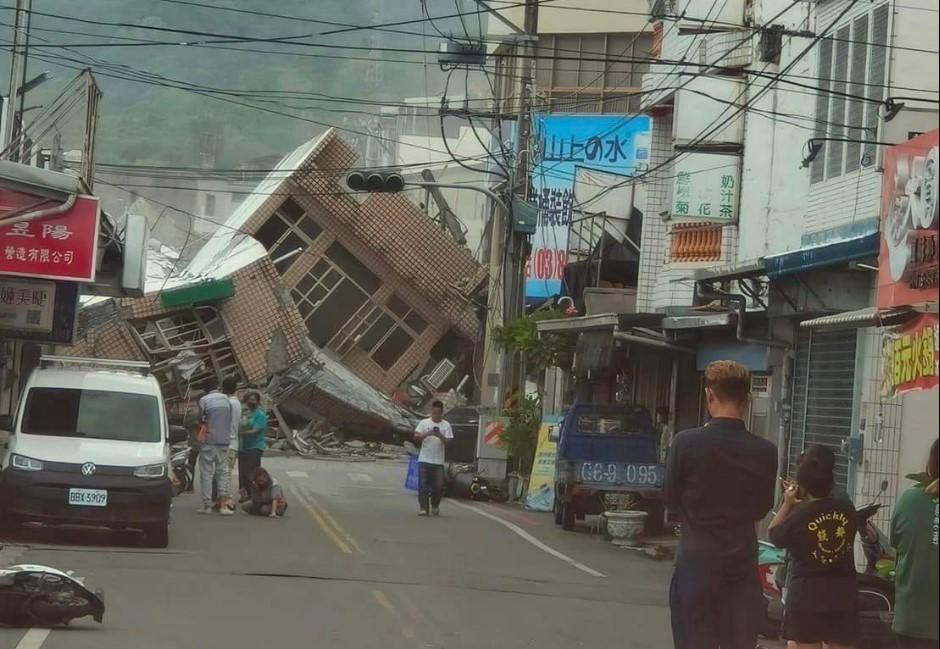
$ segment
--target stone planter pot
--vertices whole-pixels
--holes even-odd
[[[609,511],[604,514],[606,521],[607,533],[614,542],[633,541],[640,537],[644,529],[647,513],[643,511]]]

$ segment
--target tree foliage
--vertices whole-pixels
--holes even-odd
[[[501,349],[524,356],[528,375],[537,375],[549,367],[562,364],[566,355],[571,352],[571,344],[563,336],[556,334],[538,335],[537,324],[542,321],[559,319],[565,317],[563,312],[555,310],[544,310],[523,316],[494,329],[494,342]]]

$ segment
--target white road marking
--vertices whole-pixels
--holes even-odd
[[[289,478],[305,478],[303,479],[309,478],[309,474],[304,471],[296,471],[288,470],[286,473]]]
[[[30,628],[17,645],[15,649],[40,649],[47,638],[51,633],[50,629],[36,628]]]
[[[464,508],[474,512],[496,522],[510,530],[537,548],[554,557],[589,575],[602,578],[606,577],[606,575],[583,564],[544,543],[518,526],[495,515],[485,511],[477,507],[451,500],[450,502]]]
[[[369,475],[364,473],[347,473],[348,477],[354,482],[367,482],[373,482],[373,478]]]

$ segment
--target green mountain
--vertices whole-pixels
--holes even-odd
[[[404,33],[362,29],[341,34],[323,34],[336,27],[325,23],[364,25],[421,19],[422,15],[418,0],[175,0],[34,0],[30,27],[29,76],[48,70],[55,78],[28,93],[26,106],[48,105],[80,69],[91,67],[104,94],[98,132],[98,162],[112,164],[198,166],[207,150],[214,152],[214,167],[227,168],[285,151],[331,124],[362,131],[382,106],[344,101],[349,98],[394,102],[404,97],[440,93],[445,79],[431,55],[426,66],[421,50],[436,50],[441,38],[427,22],[391,27]],[[81,123],[79,110],[72,110],[71,119],[57,124],[66,148],[79,148]],[[428,0],[429,10],[436,15],[454,14],[459,3],[442,0]],[[435,21],[433,26],[452,33],[465,29],[456,19]],[[13,15],[7,6],[2,13],[4,41],[9,42]],[[477,16],[465,17],[466,30],[478,30]],[[27,123],[42,111],[33,109],[26,114]],[[258,39],[292,39],[292,44]],[[375,48],[399,48],[405,52],[390,52]],[[6,78],[9,58],[0,73]],[[472,3],[464,2],[463,11],[470,11]]]

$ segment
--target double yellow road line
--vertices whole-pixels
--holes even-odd
[[[364,554],[354,537],[339,524],[335,519],[318,501],[309,488],[303,487],[291,486],[290,490],[296,499],[311,515],[316,523],[333,542],[340,551],[345,554]]]

